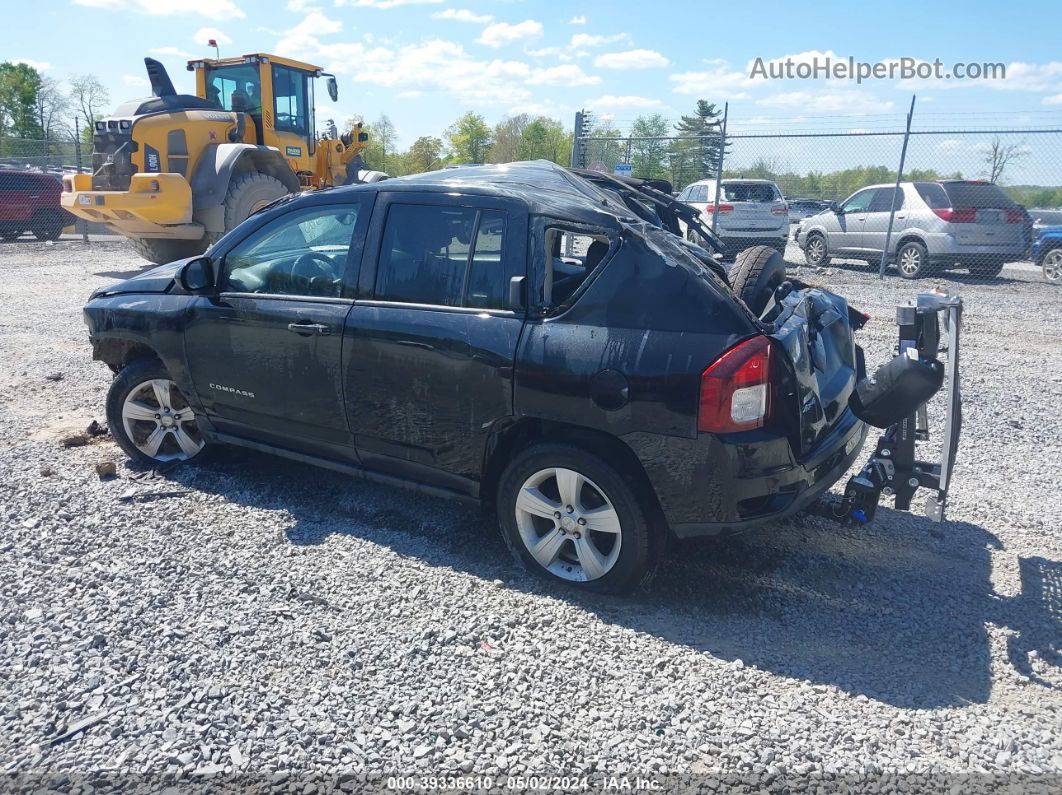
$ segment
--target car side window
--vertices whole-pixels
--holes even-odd
[[[845,201],[842,207],[845,213],[852,213],[865,212],[873,199],[877,189],[873,188],[863,190],[858,192]]]
[[[903,192],[894,188],[888,188],[877,190],[867,209],[868,212],[890,212],[889,202],[891,197],[894,205],[893,209],[898,210],[903,207]]]
[[[502,211],[459,207],[395,203],[389,209],[382,239],[374,296],[378,300],[444,306],[462,306],[501,309],[506,308],[510,273],[504,259],[506,214]]]
[[[364,230],[359,225],[361,205],[356,203],[342,206],[306,208],[283,215],[245,238],[225,255],[222,271],[222,290],[236,292],[323,297],[340,297],[343,291],[342,282],[354,233],[364,235]]]
[[[709,201],[708,192],[708,186],[704,185],[696,185],[691,192],[690,200],[697,202],[705,202]]]

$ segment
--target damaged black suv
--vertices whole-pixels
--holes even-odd
[[[536,162],[449,170],[285,198],[253,216],[199,257],[166,265],[95,292],[85,308],[94,354],[116,372],[106,410],[114,437],[130,457],[148,466],[194,458],[209,444],[239,445],[441,495],[471,498],[495,507],[507,543],[532,571],[585,588],[623,592],[651,573],[668,539],[715,534],[783,518],[808,505],[843,475],[860,451],[867,429],[849,405],[864,373],[852,332],[865,320],[833,293],[785,281],[784,261],[770,248],[745,251],[728,275],[707,249],[682,239],[680,224],[698,224],[696,213],[653,185]]]

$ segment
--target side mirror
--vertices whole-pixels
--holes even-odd
[[[215,276],[213,263],[208,256],[194,258],[183,265],[177,273],[177,283],[186,291],[192,293],[205,293],[211,291],[215,285]]]
[[[839,215],[844,213],[842,206],[836,202],[831,202],[829,208],[833,212]]]
[[[510,279],[509,286],[507,307],[512,310],[517,311],[524,308],[525,303],[524,294],[525,276],[515,276]]]
[[[335,77],[329,77],[327,83],[327,90],[330,97],[333,102],[338,101],[338,85]]]

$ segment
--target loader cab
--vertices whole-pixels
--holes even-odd
[[[253,54],[234,58],[189,62],[188,68],[196,73],[197,96],[218,103],[223,110],[247,113],[254,122],[252,130],[248,124],[245,140],[278,149],[296,173],[306,174],[313,171],[316,142],[314,119],[314,79],[322,74],[320,67],[268,54]]]

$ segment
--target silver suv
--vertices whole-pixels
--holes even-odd
[[[775,248],[784,255],[789,231],[789,209],[777,185],[772,181],[761,179],[723,179],[720,184],[718,209],[714,206],[716,191],[716,179],[707,179],[690,184],[676,197],[681,201],[699,210],[706,225],[711,225],[713,213],[716,215],[715,233],[726,244],[730,257],[750,246],[767,245]],[[692,230],[687,230],[687,238],[694,239]]]
[[[892,184],[870,186],[860,190],[826,212],[804,219],[796,230],[795,241],[803,248],[808,264],[823,265],[834,257],[879,261],[885,245],[891,203],[895,203],[895,215],[889,260],[896,265],[901,276],[910,279],[926,276],[938,269],[966,267],[974,274],[987,277],[999,275],[1004,263],[1023,259],[1026,246],[1028,214],[996,185],[982,181],[949,180],[933,182],[902,182],[898,189]]]

